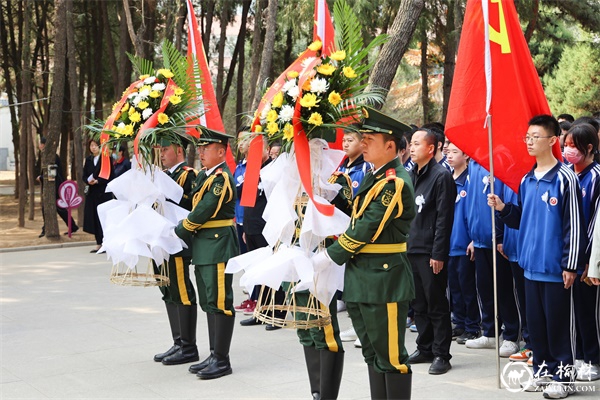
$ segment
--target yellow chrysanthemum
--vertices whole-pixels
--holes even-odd
[[[154,91],[154,90],[150,92],[149,96],[153,98],[156,98],[160,97],[161,93],[158,91]]]
[[[184,92],[184,90],[178,87],[178,88],[175,89],[174,94],[179,96],[183,94]]]
[[[308,93],[304,95],[300,101],[300,105],[305,108],[309,108],[309,109],[317,105],[317,103],[321,100],[318,100],[316,95],[312,93]]]
[[[279,127],[277,123],[275,122],[270,122],[267,124],[266,131],[268,133],[270,137],[271,136],[279,131]]]
[[[278,117],[278,112],[272,109],[267,114],[266,120],[270,123],[276,121]],[[267,129],[268,131],[268,128]]]
[[[168,79],[174,76],[174,74],[168,69],[159,69],[158,72],[158,74],[163,76]]]
[[[283,129],[283,138],[288,141],[293,139],[294,133],[293,126],[289,123],[285,125]]]
[[[167,114],[163,113],[159,113],[158,118],[158,122],[162,125],[168,122],[169,120],[169,118]]]
[[[132,109],[133,111],[129,113],[129,120],[132,122],[136,123],[141,121],[141,115],[139,112],[135,111]]]
[[[302,87],[302,91],[310,91],[311,85],[311,83],[312,79],[307,79],[304,83]]]
[[[320,114],[316,112],[312,113],[308,121],[308,123],[312,124],[313,125],[318,126],[323,124],[323,120],[321,114]]]
[[[330,58],[336,61],[341,61],[345,59],[346,57],[346,53],[344,50],[340,50],[335,52],[330,55]]]
[[[140,87],[140,92],[145,91],[145,90],[149,92],[149,91],[153,90],[152,89],[150,85],[144,85],[141,89]]]
[[[176,95],[173,95],[169,97],[169,102],[174,105],[176,105],[180,103],[181,101],[181,97]]]
[[[118,126],[112,126],[111,130],[117,132],[117,133],[121,133],[122,132],[122,128],[121,128]]]
[[[121,110],[121,112],[126,112],[129,108],[129,103],[125,103]]]
[[[342,98],[340,94],[335,91],[333,91],[329,94],[328,99],[329,103],[333,105],[333,106],[337,106],[342,100]]]
[[[149,103],[145,101],[140,101],[138,104],[137,108],[141,110],[143,110],[149,106]]]
[[[357,77],[357,75],[353,69],[353,68],[348,66],[343,68],[343,73],[346,78],[352,79]]]
[[[318,40],[310,44],[308,47],[311,51],[317,51],[321,49],[322,47],[322,42]]]
[[[134,128],[133,124],[129,124],[125,126],[122,131],[122,134],[128,136],[132,136],[133,134],[133,128]]]
[[[283,103],[284,98],[282,92],[278,92],[273,98],[272,103],[272,107],[277,108],[281,107]]]
[[[290,79],[293,79],[299,76],[299,73],[296,71],[290,71],[287,73],[287,77]]]
[[[150,75],[146,74],[139,76],[139,79],[142,80],[146,79],[150,77]]]
[[[323,75],[327,75],[328,76],[332,74],[336,69],[336,67],[330,64],[322,64],[317,68],[317,72]]]
[[[257,133],[263,132],[263,129],[261,125],[257,124],[254,128],[254,130],[253,131]]]

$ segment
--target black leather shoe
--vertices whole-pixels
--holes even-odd
[[[174,345],[164,353],[157,354],[153,357],[155,362],[160,362],[166,357],[170,356],[174,354],[181,349],[179,345]]]
[[[212,353],[205,360],[200,363],[192,365],[188,369],[190,373],[196,374],[205,368],[212,363],[217,361]]]
[[[257,319],[253,317],[252,317],[241,321],[240,320],[240,325],[245,326],[249,326],[260,325],[263,323]]]
[[[45,231],[42,231],[39,235],[38,237],[41,238],[45,236]]]
[[[465,330],[460,328],[454,328],[452,331],[452,340],[456,340],[459,337],[464,334]]]
[[[436,356],[433,361],[429,369],[429,374],[435,375],[439,375],[444,374],[450,370],[451,369],[451,365],[449,361],[442,358],[443,357]]]
[[[408,359],[409,364],[428,363],[432,362],[434,359],[433,355],[427,355],[418,350],[414,351],[409,357],[409,361]]]
[[[167,357],[163,358],[162,363],[164,365],[176,365],[194,362],[199,361],[199,356],[196,349],[195,353],[192,349],[185,352],[181,347],[177,352]]]
[[[231,363],[230,365],[229,357],[219,359],[215,354],[215,361],[202,370],[196,374],[198,378],[205,380],[214,379],[231,374],[232,372]]]
[[[268,324],[267,326],[266,324],[265,330],[268,331],[272,331],[277,330],[282,328],[280,327],[272,324]]]

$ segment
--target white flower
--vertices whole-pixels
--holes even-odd
[[[129,99],[131,99],[137,96],[137,92],[136,94],[135,92],[130,94],[126,97]]]
[[[121,122],[122,123],[119,123],[117,127],[121,129],[124,129],[125,127],[125,123]]]
[[[148,119],[153,113],[153,111],[152,109],[148,107],[142,111],[142,116],[144,120]]]
[[[295,86],[297,86],[296,80],[295,78],[290,80],[289,80],[284,83],[281,90],[282,92],[286,92],[290,89]]]
[[[136,107],[140,101],[143,100],[142,96],[139,95],[135,96],[132,100],[132,102]]]
[[[139,89],[140,88],[144,86],[144,85],[143,81],[138,83],[134,86]]]
[[[487,175],[483,177],[482,182],[484,185],[483,193],[486,193],[487,189],[489,185],[489,180],[491,179]]]
[[[163,83],[156,83],[152,85],[152,90],[155,91],[163,91],[165,89],[166,85]]]
[[[311,63],[315,60],[316,57],[309,57],[305,59],[304,59],[301,64],[303,68],[305,68]]]
[[[271,104],[272,103],[268,102],[263,109],[260,115],[261,122],[262,120],[266,120],[267,116],[267,115],[271,109]]]
[[[422,210],[423,205],[425,204],[425,200],[423,195],[421,194],[415,198],[415,202],[418,207],[419,205],[418,211],[416,212],[420,213]]]
[[[294,109],[292,106],[288,105],[283,105],[279,113],[279,120],[283,122],[289,122],[292,118],[294,113]]]
[[[549,210],[548,202],[549,194],[547,190],[546,192],[542,194],[541,198],[544,203],[546,203],[547,209]]]
[[[143,80],[144,84],[151,84],[155,82],[156,78],[153,76],[151,76]]]
[[[295,99],[298,97],[299,93],[299,88],[298,86],[294,86],[287,91],[287,95]]]
[[[310,86],[310,91],[314,93],[323,93],[327,91],[329,87],[329,84],[327,80],[323,78],[316,78],[311,81]]]
[[[145,99],[148,97],[150,93],[150,89],[146,88],[144,88],[138,92],[138,97],[142,97],[140,98]]]

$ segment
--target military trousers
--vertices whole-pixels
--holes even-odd
[[[189,268],[191,261],[190,257],[172,256],[169,259],[167,267],[168,269],[168,274],[170,283],[166,286],[160,286],[159,289],[163,295],[162,300],[169,304],[192,305],[196,305],[196,297],[195,290],[189,275]],[[156,275],[160,272],[159,267],[153,263]]]
[[[346,302],[347,310],[362,347],[362,353],[366,363],[371,366],[379,373],[407,373],[411,370],[408,365],[408,355],[405,345],[406,320],[410,301],[403,301],[381,304]]]
[[[342,342],[340,338],[340,333],[337,315],[337,302],[335,296],[328,306],[331,317],[331,323],[321,328],[301,329],[297,329],[297,333],[300,342],[303,346],[314,347],[318,350],[327,350],[333,352],[343,352]],[[295,292],[296,304],[301,307],[306,307],[310,295],[309,291]],[[294,318],[297,320],[307,320],[307,313],[295,313]],[[319,302],[322,308],[328,307]]]
[[[232,288],[233,274],[225,274],[225,262],[221,263],[205,265],[195,265],[195,273],[198,292],[198,301],[201,308],[205,313],[220,314],[224,314],[232,317],[235,313],[233,302],[233,292]]]

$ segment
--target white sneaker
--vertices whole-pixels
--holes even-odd
[[[359,339],[357,338],[354,343],[354,346],[358,348],[362,348],[362,345]]]
[[[337,310],[338,314],[340,312],[346,311],[346,304],[345,302],[341,300],[337,300]]]
[[[597,364],[586,363],[582,363],[576,370],[577,376],[577,381],[594,381],[600,379],[600,366]]]
[[[509,357],[519,351],[519,345],[515,342],[504,340],[500,348],[499,349],[499,356],[505,358]]]
[[[566,398],[570,394],[574,393],[574,389],[572,385],[568,383],[553,382],[546,387],[543,392],[543,397],[551,399],[561,399]]]
[[[526,383],[521,385],[524,391],[529,392],[535,392],[542,391],[546,386],[552,382],[552,381],[551,377],[547,376],[549,377],[543,377],[535,379],[529,379]]]
[[[340,332],[340,338],[342,342],[345,342],[354,341],[358,339],[357,335],[353,327],[350,327],[350,328],[344,331]]]
[[[465,344],[466,348],[481,349],[491,349],[495,348],[495,338],[491,337],[488,337],[482,336],[476,339],[467,340]],[[519,350],[518,347],[515,352]]]

